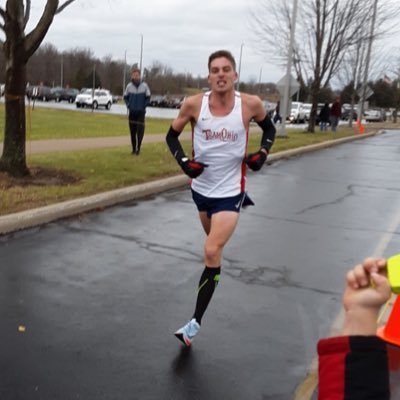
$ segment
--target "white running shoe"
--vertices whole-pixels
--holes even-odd
[[[180,340],[188,347],[190,346],[194,337],[199,331],[200,330],[200,326],[195,319],[192,319],[191,321],[175,332],[175,336]]]

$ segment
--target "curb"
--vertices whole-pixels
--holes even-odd
[[[342,138],[310,145],[288,150],[273,154],[268,157],[267,162],[273,162],[278,160],[285,159],[302,154],[326,148],[345,143],[353,141],[371,137],[386,132],[383,130],[374,132],[360,135],[347,137]]]
[[[98,210],[134,200],[143,198],[169,190],[187,186],[189,181],[185,174],[146,183],[106,192],[90,196],[63,202],[30,210],[14,213],[0,217],[0,236],[9,233],[46,224],[61,219],[78,215],[86,212]],[[280,152],[269,156],[267,162],[270,163],[295,156],[345,143],[352,141],[369,137],[384,133],[384,131],[378,131],[372,133],[338,139]]]

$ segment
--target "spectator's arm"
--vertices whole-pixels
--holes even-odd
[[[376,400],[390,400],[388,360],[386,346],[382,340],[375,336],[377,325],[377,319],[380,307],[390,298],[391,290],[386,274],[386,259],[367,258],[363,263],[358,265],[348,272],[346,279],[346,286],[343,297],[343,304],[345,311],[345,320],[342,332],[343,336],[321,340],[318,344],[319,366],[319,400],[365,399]]]

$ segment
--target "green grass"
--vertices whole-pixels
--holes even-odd
[[[5,189],[0,199],[0,215],[53,203],[131,185],[145,182],[159,178],[173,175],[179,172],[178,166],[164,143],[157,143],[143,147],[140,157],[132,156],[128,147],[49,154],[36,155],[28,158],[29,168],[38,167],[65,170],[82,179],[78,183],[62,186],[37,186],[33,185],[25,186],[15,186]]]
[[[340,127],[336,133],[333,133],[330,131],[323,133],[319,132],[317,127],[315,133],[307,133],[303,131],[293,129],[288,131],[288,138],[283,138],[277,137],[274,144],[272,149],[272,153],[274,153],[282,151],[300,147],[320,143],[326,141],[354,135],[355,133],[353,128],[344,127]],[[253,146],[257,147],[259,139],[251,136],[249,143]]]
[[[48,108],[36,107],[34,109],[26,107],[26,132],[27,140],[82,138],[116,136],[120,136],[129,135],[129,131],[127,115],[116,115],[93,112],[80,112],[69,110],[59,110]],[[170,119],[150,118],[146,118],[146,134],[162,133],[167,132],[172,120]],[[4,141],[4,104],[0,104],[0,142]]]
[[[66,185],[39,186],[35,185],[15,186],[4,188],[0,187],[2,194],[0,198],[0,216],[11,213],[92,194],[145,182],[177,174],[181,172],[165,143],[143,145],[140,157],[130,155],[130,147],[112,148],[36,155],[30,155],[27,160],[29,167],[40,167],[56,169],[67,171],[80,178],[77,183]],[[287,138],[277,138],[271,153],[321,142],[355,134],[351,128],[340,129],[337,134],[327,133],[316,133],[312,134],[296,131],[290,131]],[[260,135],[254,134],[250,137],[248,151],[253,152],[259,148]],[[182,141],[183,146],[187,154],[190,154],[191,141]]]

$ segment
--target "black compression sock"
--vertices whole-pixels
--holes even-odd
[[[202,274],[199,283],[198,294],[195,311],[193,317],[200,324],[204,313],[206,310],[216,287],[219,281],[221,269],[221,267],[217,267],[213,268],[206,266]]]

